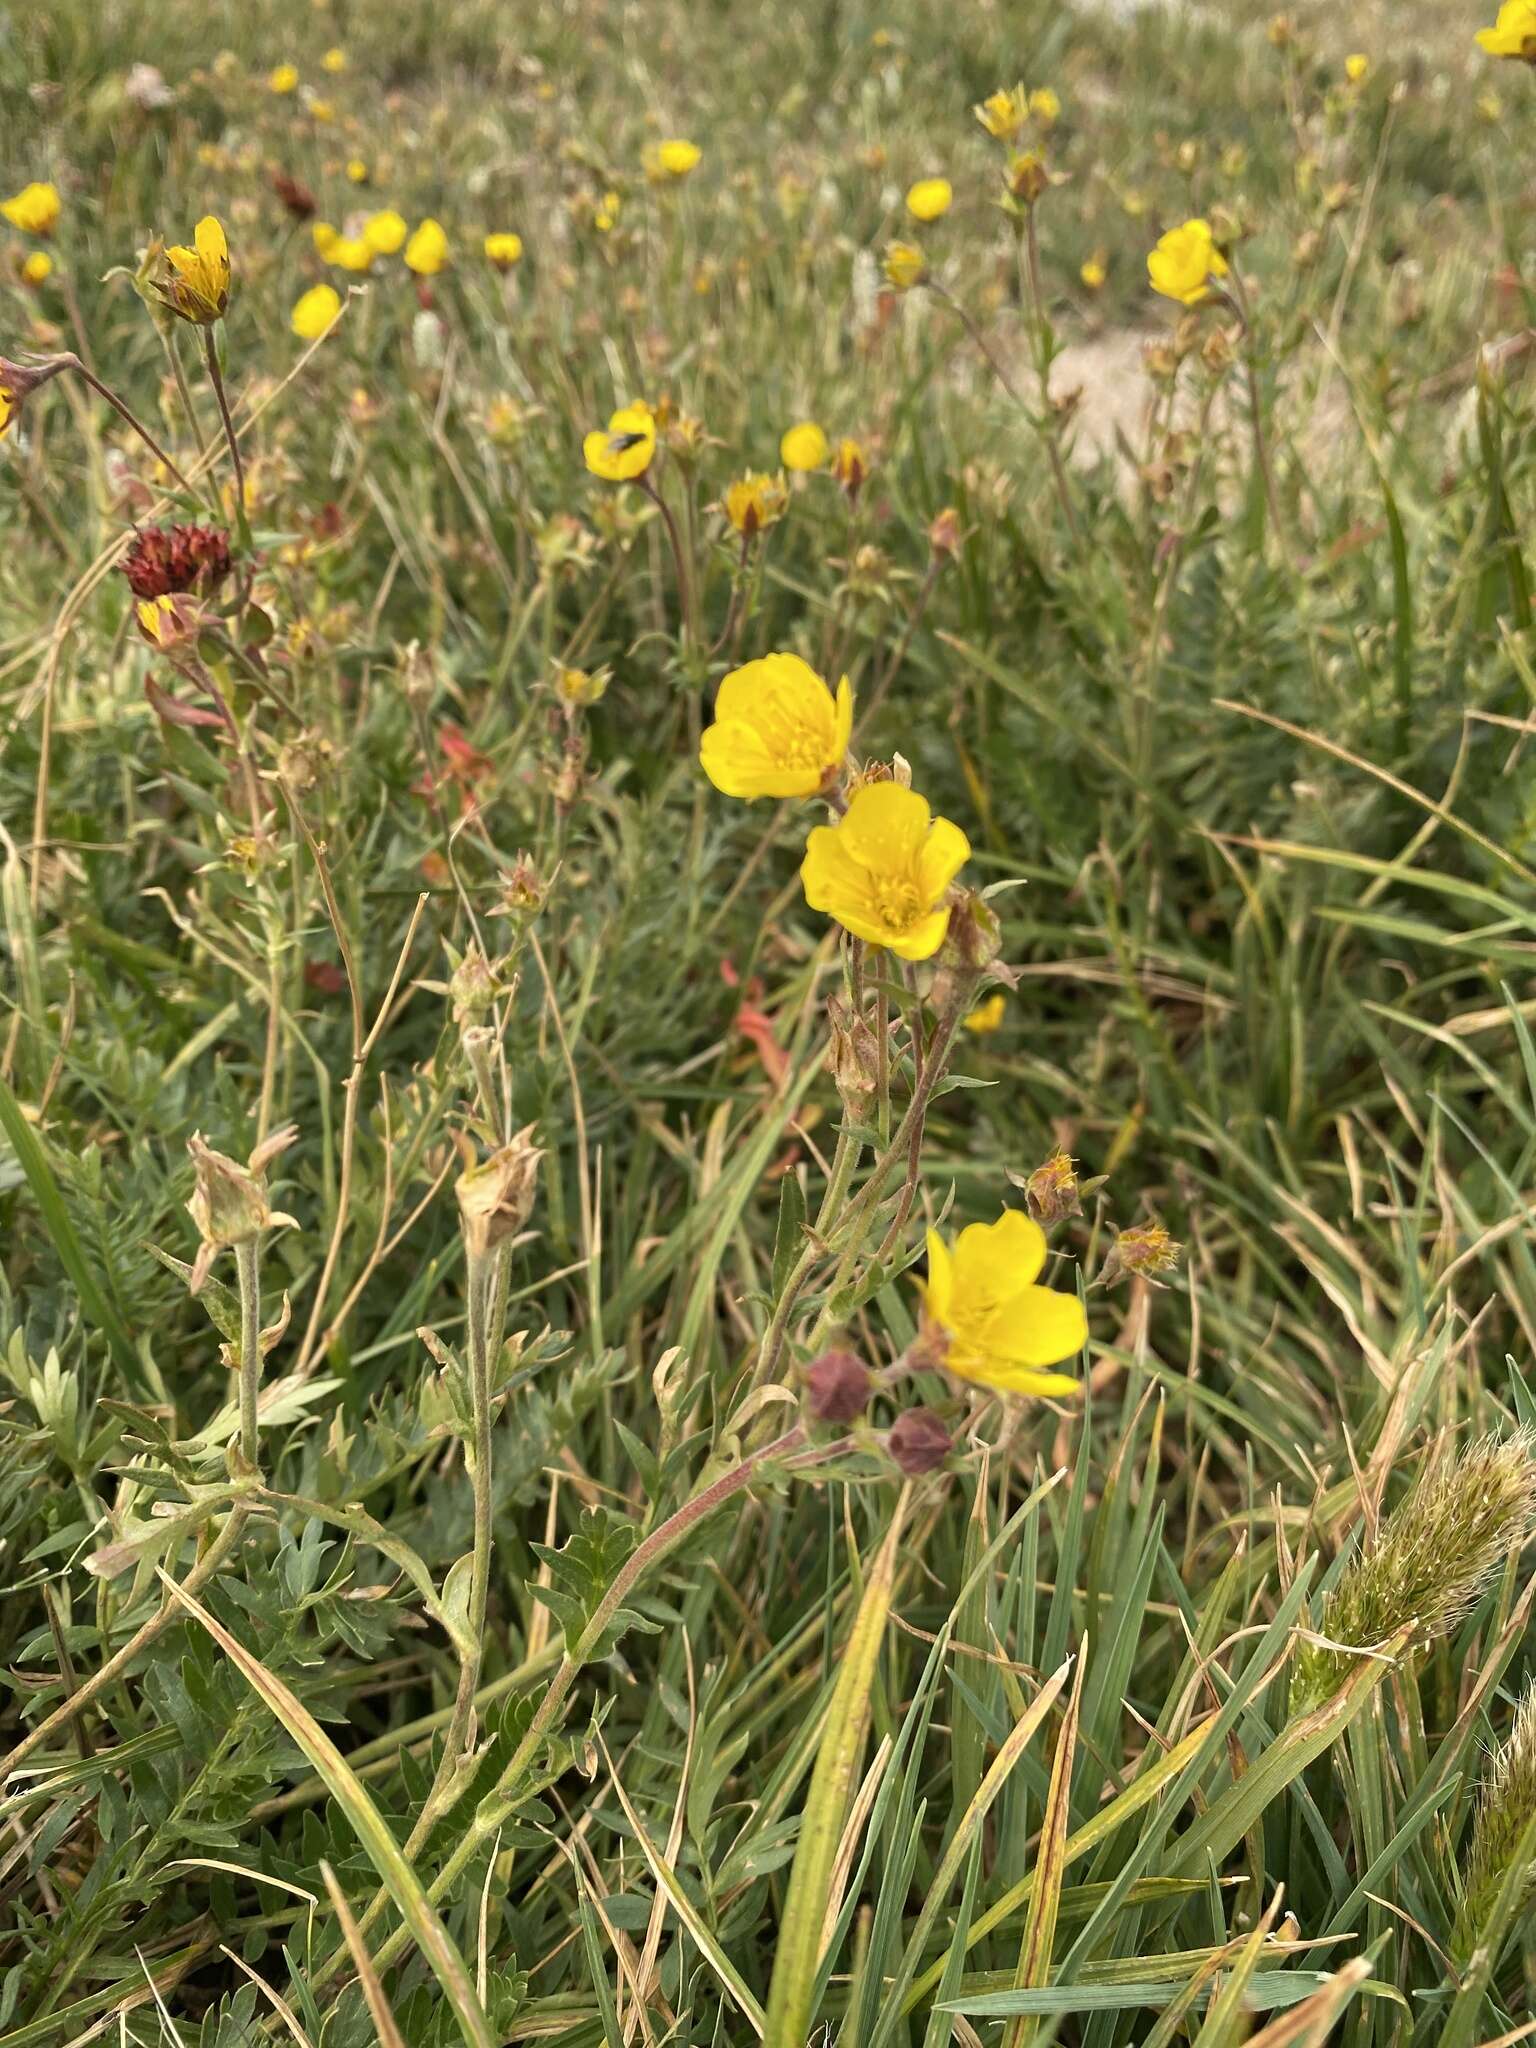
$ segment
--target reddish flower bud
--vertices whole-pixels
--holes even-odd
[[[902,1413],[891,1428],[887,1440],[887,1449],[900,1470],[908,1477],[920,1476],[942,1465],[953,1449],[949,1430],[932,1410],[915,1407]]]
[[[833,1349],[823,1353],[807,1367],[805,1375],[807,1406],[817,1420],[830,1423],[852,1422],[865,1411],[873,1388],[873,1377],[863,1362],[850,1351]]]

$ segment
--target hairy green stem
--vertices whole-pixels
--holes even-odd
[[[241,1317],[241,1334],[239,1367],[240,1451],[248,1467],[259,1471],[259,1424],[258,1401],[261,1372],[260,1242],[256,1237],[235,1246]]]

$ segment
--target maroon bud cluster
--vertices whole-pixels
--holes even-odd
[[[121,566],[136,598],[147,600],[190,592],[207,593],[227,575],[232,564],[228,536],[216,528],[189,524],[138,530]]]

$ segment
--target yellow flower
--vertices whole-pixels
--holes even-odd
[[[906,291],[920,283],[926,274],[926,262],[921,250],[913,244],[897,241],[889,244],[885,253],[883,268],[886,279],[897,290]]]
[[[1494,26],[1477,31],[1475,40],[1485,52],[1499,57],[1520,60],[1536,65],[1536,0],[1503,0]]]
[[[949,820],[933,817],[926,799],[894,782],[876,782],[856,790],[843,817],[835,826],[812,829],[800,873],[807,901],[812,909],[824,911],[854,935],[912,961],[930,958],[944,941],[950,918],[946,891],[971,852],[965,834]]]
[[[780,520],[787,507],[787,490],[782,476],[771,476],[765,473],[749,472],[729,486],[722,505],[732,528],[746,540]]]
[[[446,235],[440,224],[430,216],[420,224],[406,243],[404,258],[407,267],[420,276],[430,277],[441,272],[449,263],[449,249]]]
[[[605,234],[611,231],[617,224],[621,209],[621,195],[615,191],[610,190],[604,194],[601,205],[592,218],[595,230]]]
[[[654,457],[656,441],[656,423],[650,407],[643,403],[635,403],[613,412],[606,430],[593,430],[585,436],[583,444],[584,460],[589,471],[607,481],[628,481],[643,475]]]
[[[312,97],[308,103],[308,110],[312,118],[318,122],[329,123],[335,119],[335,108],[333,102],[319,97]]]
[[[349,181],[355,184],[362,184],[368,181],[369,173],[367,164],[363,159],[355,157],[348,160],[346,167],[346,175]]]
[[[991,995],[981,1004],[967,1013],[962,1020],[964,1029],[978,1035],[989,1035],[997,1031],[1004,1021],[1006,1010],[1006,997],[999,991]]]
[[[380,256],[389,256],[398,252],[407,239],[407,224],[400,214],[391,208],[373,213],[363,224],[361,238],[373,253]]]
[[[10,225],[21,231],[41,236],[49,235],[56,224],[61,212],[60,194],[52,183],[32,182],[8,200],[0,203],[0,213]]]
[[[709,780],[725,795],[741,798],[813,796],[837,774],[846,752],[852,728],[852,691],[846,676],[839,683],[835,697],[823,680],[798,655],[776,652],[728,673],[721,682],[716,698],[714,722],[702,736],[699,758]]]
[[[217,218],[208,214],[195,225],[194,247],[172,246],[165,249],[165,260],[169,268],[158,286],[167,305],[178,316],[194,324],[211,325],[223,316],[230,296],[231,270],[226,233]]]
[[[293,306],[289,322],[294,333],[306,341],[316,340],[326,331],[340,312],[342,302],[336,290],[328,284],[319,284],[304,292]]]
[[[821,468],[828,460],[830,451],[826,436],[821,427],[813,421],[803,421],[789,428],[781,438],[780,455],[784,466],[791,471],[807,472]]]
[[[53,272],[53,259],[44,251],[38,250],[29,254],[22,265],[21,274],[24,282],[30,286],[37,287],[42,285]]]
[[[1147,258],[1150,283],[1156,291],[1185,305],[1194,305],[1209,296],[1209,280],[1227,275],[1228,265],[1215,243],[1209,223],[1201,218],[1192,218],[1179,227],[1165,232]]]
[[[376,253],[374,245],[365,234],[358,236],[332,236],[323,253],[326,261],[336,266],[355,273],[366,273],[371,269]]]
[[[347,67],[347,59],[345,51],[339,47],[332,47],[323,54],[320,61],[322,69],[335,76],[345,71]]]
[[[952,1251],[935,1231],[927,1233],[928,1276],[923,1288],[925,1330],[944,1339],[943,1366],[958,1377],[1005,1392],[1037,1397],[1076,1393],[1079,1383],[1067,1375],[1045,1371],[1081,1350],[1087,1341],[1086,1315],[1079,1298],[1036,1283],[1046,1257],[1046,1241],[1040,1226],[1019,1211],[1005,1210],[995,1224],[973,1224],[960,1231]]]
[[[334,226],[330,223],[322,220],[315,220],[311,227],[311,237],[314,248],[323,260],[330,261],[334,250],[341,238]]]
[[[1103,260],[1098,257],[1090,257],[1081,264],[1079,276],[1086,289],[1093,291],[1101,289],[1106,281],[1107,271]]]
[[[196,635],[201,623],[201,611],[194,598],[181,594],[163,594],[153,599],[138,601],[135,608],[140,630],[147,639],[163,650],[175,648]]]
[[[1364,80],[1370,70],[1370,58],[1364,53],[1354,53],[1346,56],[1344,62],[1346,77],[1351,84],[1358,84]]]
[[[941,177],[934,177],[916,181],[908,190],[906,197],[907,211],[918,221],[927,223],[937,220],[949,210],[953,200],[953,192],[949,181]]]
[[[649,178],[654,182],[666,180],[678,181],[688,176],[700,162],[702,153],[699,147],[691,141],[681,138],[664,139],[650,146],[644,153],[644,167]]]
[[[1028,101],[1021,84],[1011,90],[999,89],[972,110],[991,137],[1002,141],[1012,140],[1022,128],[1027,117]]]
[[[1061,102],[1056,92],[1051,87],[1043,87],[1030,93],[1028,102],[1029,110],[1042,127],[1050,127],[1060,118]]]
[[[10,389],[0,383],[0,438],[6,433],[19,414],[19,408]]]
[[[484,237],[483,250],[487,260],[500,269],[509,270],[521,260],[523,253],[522,237],[514,232],[491,232]]]
[[[269,74],[267,82],[269,90],[275,94],[283,95],[292,93],[297,87],[299,82],[299,74],[295,66],[290,63],[283,63],[273,68]]]

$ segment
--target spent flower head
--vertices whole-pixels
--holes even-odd
[[[297,1127],[289,1125],[272,1134],[253,1150],[244,1165],[207,1145],[199,1132],[187,1140],[195,1175],[194,1191],[186,1206],[198,1230],[200,1240],[189,1288],[196,1295],[206,1278],[218,1251],[258,1241],[268,1229],[298,1226],[294,1217],[271,1209],[267,1194],[266,1171],[270,1164],[298,1138]]]
[[[916,1407],[904,1411],[896,1420],[887,1436],[887,1449],[893,1461],[905,1477],[918,1477],[942,1467],[953,1447],[950,1429],[931,1409]]]
[[[466,1166],[454,1185],[465,1243],[471,1259],[485,1256],[520,1233],[531,1214],[537,1186],[538,1166],[544,1152],[532,1144],[533,1125],[528,1125],[509,1142],[480,1162],[475,1164],[473,1147],[466,1138],[459,1141]]]

